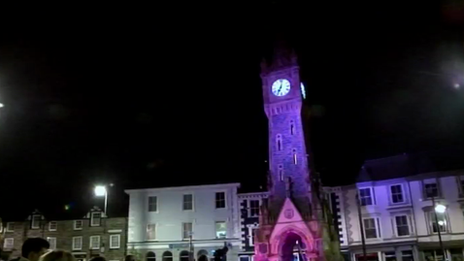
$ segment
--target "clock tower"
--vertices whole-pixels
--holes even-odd
[[[263,201],[260,211],[259,227],[255,235],[255,261],[292,261],[295,254],[300,255],[300,261],[323,261],[328,260],[325,254],[329,252],[333,243],[337,252],[338,237],[334,236],[334,230],[327,226],[331,225],[329,208],[324,206],[319,180],[311,171],[305,136],[303,110],[305,91],[300,79],[300,73],[296,54],[281,45],[274,50],[272,58],[261,62],[261,73],[264,102],[264,109],[268,119],[269,133],[269,168],[268,181],[269,199]],[[330,260],[338,260],[339,256],[330,256]]]
[[[307,198],[309,190],[309,173],[308,162],[302,116],[303,96],[296,55],[293,53],[282,48],[275,51],[273,57],[273,62],[262,61],[261,72],[265,112],[268,118],[269,134],[269,158],[270,166],[269,189],[272,195],[276,199],[284,199],[289,196],[296,198]]]

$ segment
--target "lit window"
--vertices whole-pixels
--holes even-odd
[[[94,250],[96,249],[100,249],[100,236],[91,236],[90,239],[89,248]]]
[[[191,194],[187,194],[183,195],[183,210],[193,210],[193,195]]]
[[[148,224],[147,227],[147,240],[155,240],[156,238],[156,224]]]
[[[184,240],[188,239],[193,235],[192,232],[193,232],[192,229],[192,223],[183,223],[183,227],[182,234]]]
[[[283,165],[278,165],[278,171],[279,179],[280,181],[284,181],[284,174]]]
[[[56,242],[57,244],[56,239],[56,237],[47,237],[47,241],[48,241],[50,245],[50,249],[54,250],[55,248],[56,250]]]
[[[433,210],[429,212],[428,211],[429,219],[429,225],[432,232],[433,233],[438,233],[438,231],[439,229],[441,233],[445,233],[448,232],[448,225],[445,214],[447,213],[438,213]]]
[[[216,192],[215,197],[215,204],[217,209],[220,208],[225,208],[226,206],[225,192]]]
[[[157,212],[157,197],[155,196],[150,196],[148,199],[148,211],[151,212]]]
[[[5,238],[4,241],[4,249],[13,249],[14,247],[14,238]]]
[[[218,222],[216,222],[216,238],[226,238],[227,236],[227,229],[226,222],[222,221]]]
[[[296,149],[293,149],[293,162],[296,166],[297,162],[297,156]]]

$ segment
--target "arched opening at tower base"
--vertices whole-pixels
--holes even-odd
[[[301,236],[294,232],[290,232],[286,234],[286,235],[279,250],[280,261],[310,261],[317,260],[312,257],[306,254],[307,249],[307,245],[305,244],[305,240],[301,238]]]

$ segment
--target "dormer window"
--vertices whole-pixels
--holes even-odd
[[[41,217],[41,215],[32,215],[31,224],[31,228],[34,229],[40,229]]]
[[[94,227],[95,226],[100,226],[101,224],[101,212],[92,212],[91,215],[90,226]]]

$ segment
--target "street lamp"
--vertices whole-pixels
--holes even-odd
[[[107,214],[108,196],[108,192],[106,186],[98,185],[99,186],[95,186],[94,192],[97,197],[101,197],[104,196],[104,212],[106,216]]]
[[[438,213],[442,214],[445,213],[446,209],[446,206],[445,206],[441,204],[437,204],[435,207],[435,211]]]
[[[441,235],[441,226],[444,226],[446,221],[445,222],[445,218],[442,222],[441,219],[439,222],[437,213],[444,214],[446,210],[446,206],[439,203],[437,205],[435,202],[434,197],[432,197],[432,201],[434,208],[434,213],[438,235],[440,247],[443,253],[444,260],[447,260],[447,255],[444,248]]]

